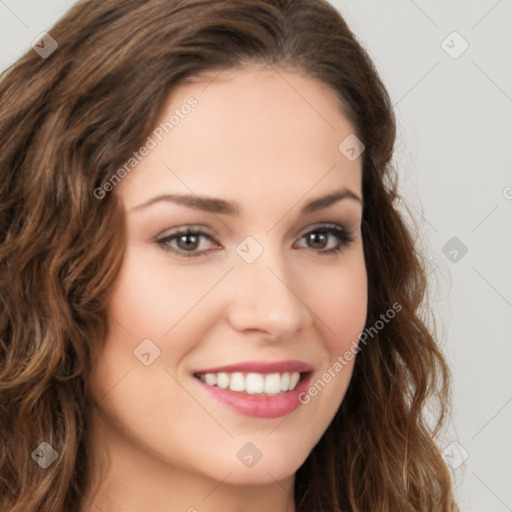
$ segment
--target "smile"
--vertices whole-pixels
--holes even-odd
[[[228,372],[210,373],[196,373],[194,376],[209,386],[216,387],[220,389],[228,389],[231,391],[253,395],[261,394],[264,395],[275,395],[293,391],[297,386],[299,382],[301,374],[295,370],[294,372],[272,373],[267,374],[257,373]]]

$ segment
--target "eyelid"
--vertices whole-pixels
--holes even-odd
[[[152,241],[156,241],[174,236],[175,236],[184,232],[200,232],[206,234],[214,240],[216,240],[216,235],[214,231],[206,226],[200,225],[187,224],[170,230],[165,230],[154,237]]]
[[[314,230],[319,230],[331,228],[340,229],[348,233],[350,230],[341,223],[334,222],[330,222],[324,221],[326,222],[322,222],[314,223],[309,226],[298,231],[295,236],[299,236],[302,237],[310,232]]]

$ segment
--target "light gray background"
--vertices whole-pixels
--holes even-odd
[[[453,468],[457,494],[463,511],[482,512],[512,512],[512,336],[512,276],[509,270],[512,257],[512,7],[512,0],[332,0],[374,59],[394,102],[399,125],[395,162],[401,177],[401,189],[407,206],[419,223],[424,249],[431,262],[432,300],[438,320],[441,345],[450,363],[454,379],[454,412],[441,446]],[[48,29],[74,2],[70,0],[0,0],[0,69],[6,68],[25,52],[40,33]],[[453,236],[468,248],[467,254],[453,253],[453,247],[442,249]],[[445,49],[456,55],[465,43],[457,36],[450,36],[455,30],[468,42],[470,48],[457,58],[450,57]]]

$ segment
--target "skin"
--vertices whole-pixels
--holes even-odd
[[[362,203],[348,197],[314,213],[300,214],[301,205],[344,187],[362,199],[362,161],[349,161],[338,149],[339,143],[356,130],[342,113],[335,93],[317,81],[293,71],[253,64],[175,87],[161,116],[164,121],[192,95],[199,105],[122,180],[113,193],[120,195],[126,210],[128,240],[126,258],[109,307],[111,330],[96,364],[91,384],[100,411],[94,415],[92,451],[104,446],[111,456],[111,467],[98,493],[84,510],[109,512],[172,511],[226,512],[271,510],[275,512],[294,512],[293,492],[294,476],[329,425],[346,394],[355,359],[342,369],[312,400],[285,417],[264,419],[241,415],[212,398],[192,375],[193,370],[252,360],[267,361],[298,359],[314,365],[313,383],[352,345],[364,328],[367,309],[367,279],[361,235]],[[174,193],[213,196],[239,203],[240,216],[208,213],[163,200],[145,208],[136,208],[157,195]],[[154,240],[188,225],[211,228],[216,238],[201,237],[192,250],[203,254],[186,258],[187,247],[177,239],[166,244],[182,254],[168,252]],[[335,236],[329,234],[317,247],[303,235],[332,222],[352,231],[354,241],[334,255],[317,252],[340,245]],[[249,235],[263,247],[263,253],[249,265],[234,250]],[[147,337],[160,349],[160,356],[146,367],[134,355],[134,350]],[[263,454],[251,469],[240,462],[236,453],[249,441]]]

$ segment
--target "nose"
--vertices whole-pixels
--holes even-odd
[[[307,283],[314,286],[314,279],[296,275],[279,250],[273,251],[266,249],[252,264],[240,259],[232,273],[233,288],[229,308],[229,319],[231,326],[239,332],[248,331],[253,331],[274,341],[293,337],[300,331],[310,326],[313,321],[314,315],[308,302]]]

